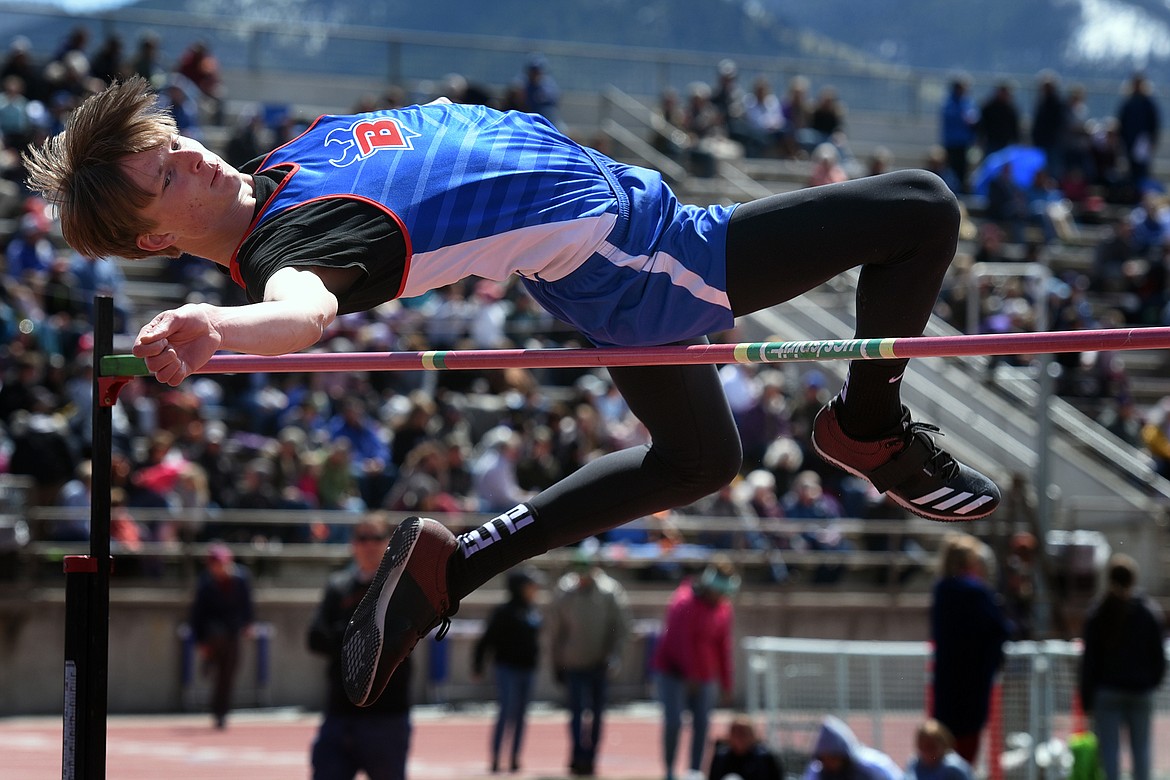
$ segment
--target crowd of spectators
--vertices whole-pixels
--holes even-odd
[[[463,517],[506,509],[605,451],[644,442],[646,434],[602,371],[515,369],[489,372],[392,372],[199,377],[176,389],[148,381],[129,383],[114,410],[113,537],[120,550],[140,550],[145,542],[322,543],[345,541],[347,525],[289,521],[289,510],[319,509],[357,512],[375,508]],[[91,486],[92,301],[95,292],[113,293],[117,302],[119,332],[130,336],[139,324],[118,261],[82,259],[61,242],[48,206],[24,192],[18,156],[23,146],[54,132],[75,102],[130,71],[147,75],[175,115],[187,112],[185,133],[222,120],[223,94],[210,50],[196,41],[166,68],[159,38],[144,34],[136,56],[123,56],[116,36],[90,54],[85,30],[78,28],[56,56],[38,59],[21,40],[13,42],[4,73],[12,77],[6,107],[23,100],[24,133],[4,133],[14,231],[7,240],[1,304],[5,334],[0,391],[0,469],[34,478],[34,505],[74,509],[35,529],[41,540],[84,541],[88,535],[86,514]],[[843,505],[828,492],[808,503],[806,485],[820,482],[807,438],[812,415],[825,399],[820,374],[751,368],[723,371],[749,451],[745,477],[730,489],[735,505],[743,508],[744,531],[705,541],[774,552],[773,580],[790,576],[778,553],[791,549],[845,548],[830,524],[844,513],[864,512],[865,501]],[[321,350],[345,351],[575,346],[578,336],[552,320],[519,287],[482,280],[456,285],[371,312],[339,317],[321,341]],[[513,86],[496,100],[488,90],[451,74],[435,89],[462,99],[540,110],[555,122],[558,93],[543,57],[534,54]],[[239,290],[199,262],[184,259],[164,266],[161,280],[182,286],[189,300],[242,302]],[[261,152],[292,128],[248,116],[227,145],[238,163]],[[789,516],[824,523],[824,532],[778,534],[758,522]],[[400,104],[407,95],[390,90],[356,109]],[[233,510],[262,510],[254,523],[224,521]],[[669,540],[671,533],[650,530],[642,541]],[[723,104],[737,102],[727,74]],[[704,505],[683,510],[693,514],[719,508]],[[615,541],[633,544],[639,539],[615,533]],[[770,475],[772,488],[760,489],[762,475]],[[825,473],[835,491],[842,477]]]
[[[757,74],[752,81],[750,89],[743,89],[737,64],[732,59],[724,59],[718,65],[714,84],[696,81],[687,86],[684,99],[673,86],[662,91],[657,109],[658,117],[665,122],[652,140],[657,150],[685,165],[697,176],[713,176],[719,160],[742,157],[796,159],[808,159],[818,152],[823,156],[832,150],[838,160],[853,161],[845,130],[847,110],[832,84],[823,85],[814,97],[810,93],[810,83],[807,77],[799,75],[791,78],[782,97],[775,93],[769,75]]]
[[[1090,114],[1083,86],[1062,84],[1058,74],[1048,70],[1038,74],[1031,114],[1017,102],[1015,84],[1000,80],[981,103],[970,97],[970,79],[956,75],[940,111],[941,150],[933,156],[935,168],[970,207],[969,229],[974,250],[959,253],[936,312],[964,332],[999,333],[1170,325],[1170,300],[1166,278],[1166,252],[1170,211],[1164,186],[1153,167],[1160,131],[1160,108],[1152,82],[1140,71],[1127,81],[1112,111],[1096,118]],[[1058,354],[1057,394],[1073,402],[1128,444],[1146,450],[1162,474],[1167,472],[1155,442],[1162,403],[1144,408],[1137,402],[1123,356],[1112,351]],[[985,265],[977,277],[973,263],[1034,264],[1046,268],[1037,276],[1034,266],[1001,266],[1002,274]],[[992,364],[1035,368],[1034,358],[1009,357]]]
[[[222,523],[225,510],[393,510],[470,515],[509,507],[604,451],[643,442],[646,434],[601,371],[489,371],[200,377],[173,389],[149,381],[130,383],[115,410],[115,534],[122,545],[146,541],[335,542],[345,539],[345,527],[306,523]],[[16,38],[0,65],[0,215],[5,251],[1,296],[0,470],[34,477],[36,505],[84,507],[88,501],[93,296],[100,291],[114,295],[119,333],[132,334],[139,324],[119,262],[82,258],[59,241],[51,208],[25,191],[18,153],[56,131],[75,104],[113,79],[137,72],[151,80],[186,132],[199,137],[204,126],[231,124],[223,154],[240,165],[295,133],[303,118],[254,112],[228,118],[216,58],[205,43],[193,40],[170,62],[159,36],[144,32],[132,53],[114,33],[98,48],[79,27],[48,57]],[[1149,81],[1136,76],[1114,118],[1091,119],[1077,86],[1063,92],[1056,74],[1044,73],[1031,123],[1024,121],[1006,80],[976,106],[967,79],[957,76],[940,112],[940,143],[925,156],[967,202],[976,204],[980,166],[966,165],[1023,144],[1044,152],[1045,202],[1067,210],[1062,223],[1052,208],[1022,226],[1040,231],[1021,256],[1012,253],[1015,224],[978,213],[974,256],[960,255],[937,310],[960,329],[1000,332],[1034,329],[1041,306],[1051,329],[1170,323],[1164,259],[1170,228],[1170,209],[1150,169],[1133,163],[1157,143],[1157,107]],[[825,378],[816,370],[731,365],[720,371],[745,443],[745,468],[735,484],[676,514],[736,518],[738,528],[701,534],[702,545],[763,551],[767,578],[781,582],[796,573],[817,583],[838,581],[846,571],[839,563],[802,570],[785,563],[785,551],[850,552],[856,543],[838,530],[840,517],[889,517],[891,508],[863,482],[824,465],[808,445],[812,416],[827,400]],[[712,84],[692,83],[683,100],[670,89],[662,97],[659,148],[704,174],[724,155],[809,160],[809,186],[880,172],[895,162],[888,150],[876,149],[867,167],[856,164],[846,133],[847,111],[832,85],[793,76],[780,96],[762,73],[744,90],[736,63],[723,60]],[[518,286],[480,280],[336,320],[319,348],[337,351],[576,346],[580,338],[545,314]],[[525,59],[515,80],[499,92],[450,73],[419,96],[395,87],[360,101],[353,110],[391,107],[441,94],[456,100],[541,112],[558,125],[560,93],[543,55]],[[1152,438],[1145,411],[1132,404],[1123,367],[1113,353],[1063,356],[1062,394],[1103,399],[1102,419],[1133,444]],[[968,299],[970,261],[1038,260],[1102,213],[1113,204],[1111,228],[1095,247],[1092,266],[1059,274],[1040,286],[1024,277],[982,278],[976,311]],[[167,263],[160,279],[187,290],[187,299],[242,303],[241,291],[196,258]],[[663,544],[679,541],[666,519],[644,531],[614,532],[615,541]],[[86,538],[85,522],[75,518],[45,524],[38,537],[66,541]],[[799,521],[789,533],[775,520]]]
[[[1153,166],[1159,141],[1161,108],[1153,85],[1143,72],[1134,73],[1109,111],[1094,117],[1081,84],[1063,84],[1058,73],[1048,69],[1037,74],[1031,108],[1020,104],[1018,85],[1008,78],[993,82],[984,96],[973,95],[973,80],[961,73],[951,78],[938,112],[938,143],[924,151],[921,166],[942,176],[961,199],[965,239],[939,301],[938,314],[963,332],[996,333],[1170,325],[1170,294],[1167,283],[1167,248],[1170,244],[1170,199]],[[854,156],[846,130],[847,112],[831,83],[821,84],[814,99],[810,79],[795,75],[782,96],[774,93],[768,74],[756,74],[744,90],[736,64],[730,59],[720,62],[712,82],[692,82],[682,98],[674,88],[662,92],[653,140],[656,148],[700,176],[715,176],[722,160],[746,157],[807,161],[802,186],[814,186],[885,171],[894,164],[890,150],[877,146],[864,164]],[[1162,473],[1170,473],[1162,403],[1145,409],[1134,398],[1123,358],[1113,351],[1059,354],[1056,393],[1075,403],[1128,443],[1146,450]],[[1015,269],[972,277],[974,263],[1016,263]],[[1034,358],[1007,357],[992,364],[1032,368]],[[1033,276],[1027,262],[1048,268],[1049,278]]]

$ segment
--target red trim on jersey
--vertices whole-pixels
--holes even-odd
[[[272,150],[264,157],[257,169],[257,172],[264,170],[266,168],[268,160],[276,153],[298,140],[309,132],[328,115],[320,115],[300,134]]]
[[[314,197],[284,209],[281,214],[314,202],[335,199],[350,199],[368,204],[382,211],[397,224],[403,237],[405,248],[404,266],[399,288],[392,297],[398,298],[405,288],[413,254],[410,236],[402,219],[393,211],[383,204],[369,198],[352,194],[337,194]],[[296,163],[283,163],[272,167],[292,166],[290,172],[285,176],[247,229],[232,255],[229,267],[231,278],[240,287],[246,289],[246,283],[239,270],[238,255],[239,250],[264,216],[271,203],[302,166]],[[256,171],[257,175],[264,171],[262,167]]]

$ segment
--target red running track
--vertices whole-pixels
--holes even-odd
[[[233,713],[225,730],[215,731],[206,715],[110,716],[107,726],[107,777],[111,780],[285,780],[309,777],[309,748],[321,716],[297,712],[242,712]],[[492,717],[489,709],[474,713],[449,712],[416,707],[412,748],[408,769],[409,780],[431,780],[488,777],[488,748]],[[660,732],[658,710],[650,706],[610,713],[596,776],[607,779],[648,780],[664,777],[659,758]],[[0,777],[4,780],[56,780],[61,777],[61,722],[59,717],[0,719]],[[568,746],[566,720],[563,710],[539,708],[530,714],[523,752],[522,772],[495,776],[527,780],[566,777]],[[716,733],[722,733],[728,716],[721,712],[715,722]],[[681,749],[689,749],[685,735]]]

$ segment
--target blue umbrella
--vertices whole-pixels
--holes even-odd
[[[974,182],[975,192],[986,197],[990,182],[998,175],[1005,165],[1010,164],[1012,168],[1012,177],[1024,190],[1031,186],[1036,173],[1046,166],[1046,154],[1041,150],[1032,146],[1012,145],[990,154],[983,160],[975,173]]]

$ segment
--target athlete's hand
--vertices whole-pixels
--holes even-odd
[[[160,381],[172,386],[177,386],[188,376],[198,370],[219,350],[222,339],[213,322],[214,307],[204,304],[187,304],[176,309],[163,312],[141,329],[133,347],[133,355],[144,359],[147,367]]]

